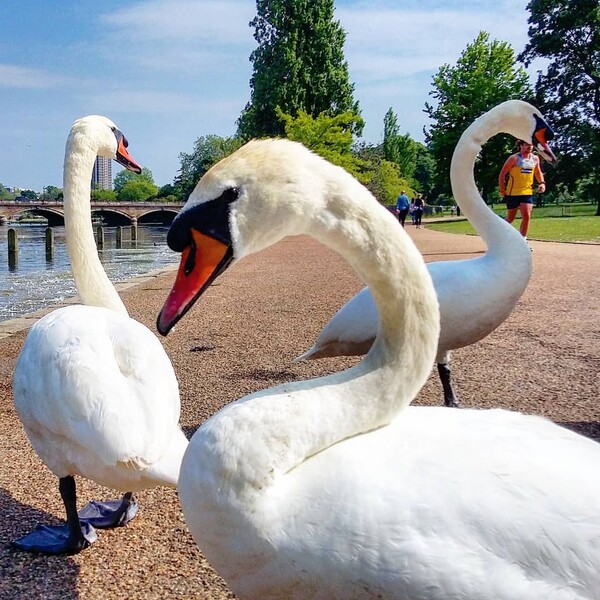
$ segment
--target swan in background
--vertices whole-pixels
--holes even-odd
[[[15,369],[13,389],[15,407],[34,450],[59,479],[59,489],[65,506],[67,523],[59,527],[38,526],[36,530],[15,542],[19,549],[53,554],[78,552],[97,539],[94,528],[123,525],[137,514],[137,502],[131,492],[158,485],[176,486],[181,460],[188,442],[178,425],[180,409],[178,385],[172,366],[157,337],[143,325],[130,318],[124,305],[105,272],[97,254],[91,221],[90,193],[92,168],[97,155],[109,157],[138,174],[142,170],[127,151],[127,141],[115,125],[104,116],[88,116],[73,123],[66,145],[63,186],[66,239],[73,276],[83,305],[70,306],[53,311],[35,324],[27,336]],[[104,503],[94,501],[77,513],[74,475],[80,475],[105,486],[127,491],[121,500]]]
[[[460,406],[451,384],[450,351],[472,344],[484,338],[507,319],[527,286],[532,270],[531,252],[525,240],[515,229],[486,206],[477,189],[473,173],[474,164],[482,145],[497,133],[508,133],[515,136],[518,131],[527,132],[527,137],[547,161],[556,160],[547,143],[553,136],[553,132],[535,108],[523,101],[513,100],[498,105],[477,119],[461,136],[452,158],[450,175],[453,194],[461,210],[484,241],[488,250],[484,256],[472,259],[434,262],[427,265],[433,280],[440,304],[441,329],[436,360],[438,372],[443,388],[445,406]],[[340,309],[325,326],[312,347],[294,361],[336,356],[365,354],[375,339],[379,324],[378,314],[370,289],[364,288]]]
[[[600,445],[540,418],[504,411],[448,410],[442,407],[407,407],[427,379],[438,342],[439,320],[436,294],[422,257],[394,217],[347,173],[288,140],[254,140],[206,172],[167,234],[171,249],[182,252],[180,271],[156,323],[164,335],[231,261],[261,250],[288,235],[309,234],[342,254],[371,289],[382,321],[377,338],[365,359],[353,368],[324,378],[290,383],[246,396],[219,411],[196,431],[184,455],[178,487],[185,520],[201,550],[240,599],[305,599],[397,598],[494,600],[513,598],[596,598],[600,583],[600,471],[590,466],[600,463]],[[531,132],[518,127],[519,138]]]

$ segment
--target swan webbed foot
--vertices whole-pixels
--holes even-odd
[[[444,400],[444,406],[454,408],[462,408],[462,406],[458,399],[455,397],[449,398],[445,397]]]
[[[77,554],[95,542],[97,538],[95,530],[89,523],[81,522],[78,529],[72,529],[67,523],[59,526],[50,526],[38,524],[32,532],[14,541],[13,546],[22,551],[56,555],[61,554]]]
[[[104,502],[93,500],[77,512],[82,523],[87,523],[96,528],[102,529],[120,527],[124,526],[132,520],[137,515],[139,508],[139,504],[131,492],[127,492],[120,500],[104,501]]]

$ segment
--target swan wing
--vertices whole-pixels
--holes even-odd
[[[16,368],[14,382],[15,405],[36,450],[47,463],[48,439],[54,439],[53,452],[60,446],[69,456],[68,461],[77,463],[77,452],[85,448],[106,464],[129,463],[140,469],[155,462],[160,457],[178,422],[180,408],[177,381],[171,365],[159,341],[147,328],[126,316],[107,309],[84,306],[74,306],[57,310],[38,322],[28,335]]]
[[[241,582],[240,589],[253,590],[255,597],[269,597],[270,591],[312,590],[315,597],[418,597],[440,600],[451,598],[592,598],[600,585],[600,525],[597,502],[600,491],[600,475],[588,467],[600,461],[600,445],[541,418],[504,411],[450,411],[441,407],[407,407],[390,426],[343,441],[310,458],[283,477],[263,495],[259,510],[238,525],[237,535],[231,538],[229,573],[222,574]],[[261,533],[261,540],[246,537],[244,527],[256,527]],[[246,563],[236,553],[241,552],[255,561]],[[204,524],[190,521],[192,532]],[[243,547],[247,539],[253,539],[252,549]]]

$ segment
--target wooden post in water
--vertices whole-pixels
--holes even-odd
[[[45,240],[46,262],[52,262],[54,255],[54,233],[51,227],[47,227],[45,233]]]
[[[131,239],[132,243],[136,243],[138,238],[137,231],[137,218],[133,217],[131,223],[132,221],[131,230]]]
[[[9,270],[15,270],[18,264],[18,238],[16,230],[10,227],[7,232],[8,248],[8,262]]]
[[[121,250],[122,246],[122,227],[117,225],[116,230],[116,248]]]
[[[101,250],[102,249],[104,248],[104,230],[102,226],[98,226],[97,229],[97,248]]]

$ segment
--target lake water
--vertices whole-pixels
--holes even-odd
[[[55,246],[53,260],[47,260],[45,249],[46,224],[34,225],[11,224],[7,226],[0,226],[0,321],[27,314],[77,294],[71,272],[65,244],[64,227],[53,227]],[[115,283],[127,280],[135,276],[179,262],[180,255],[171,251],[166,244],[167,226],[138,226],[138,239],[136,243],[131,242],[130,227],[123,227],[122,248],[116,248],[116,228],[105,227],[104,248],[99,255],[109,278]],[[11,227],[18,233],[19,250],[17,264],[9,264],[7,233]]]

